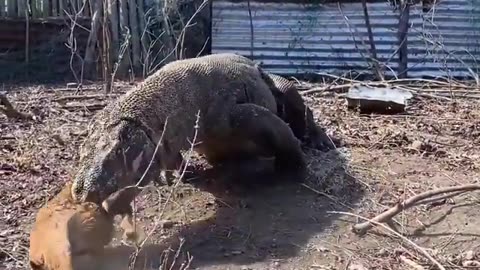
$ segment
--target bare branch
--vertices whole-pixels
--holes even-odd
[[[427,191],[414,196],[402,202],[398,203],[393,207],[379,215],[378,215],[369,221],[357,224],[352,228],[353,232],[360,235],[364,234],[373,226],[372,223],[386,222],[392,219],[394,216],[411,207],[419,204],[423,201],[430,198],[443,193],[462,192],[472,191],[476,190],[480,190],[480,184],[470,184],[468,185],[456,186]],[[445,198],[442,195],[441,199]],[[432,202],[429,199],[428,202]]]

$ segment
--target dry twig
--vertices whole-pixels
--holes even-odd
[[[408,243],[433,263],[441,270],[446,270],[444,266],[442,265],[434,258],[423,248],[419,246],[415,243],[409,239],[394,230],[387,226],[372,219],[369,219],[352,213],[335,211],[328,211],[328,213],[348,215],[363,219],[380,226],[384,228],[398,237]]]
[[[460,192],[465,192],[477,190],[480,190],[480,184],[470,184],[468,185],[456,186],[427,191],[423,193],[418,194],[402,202],[397,203],[396,205],[388,210],[368,221],[354,225],[352,229],[354,233],[361,235],[364,234],[373,226],[372,223],[387,222],[391,220],[394,216],[398,214],[404,210],[427,201],[432,202],[434,196],[444,193]],[[444,199],[446,196],[442,196],[438,199]]]

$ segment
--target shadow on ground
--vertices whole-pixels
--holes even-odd
[[[218,205],[213,216],[195,221],[181,227],[178,233],[161,242],[170,245],[174,249],[178,246],[180,237],[185,239],[184,251],[188,251],[193,258],[192,267],[202,269],[208,266],[227,264],[246,265],[271,259],[286,259],[294,257],[308,249],[308,243],[313,238],[328,234],[335,229],[333,223],[339,215],[326,213],[331,210],[348,211],[344,205],[354,205],[362,196],[362,188],[359,183],[348,171],[348,154],[342,153],[347,150],[341,149],[325,153],[321,152],[309,153],[309,166],[310,174],[304,182],[308,187],[294,181],[281,181],[276,184],[250,184],[266,180],[251,178],[248,185],[237,182],[228,181],[220,176],[190,181],[192,185],[201,190],[213,194]],[[334,199],[320,195],[315,190],[331,194]]]

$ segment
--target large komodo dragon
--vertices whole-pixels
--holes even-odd
[[[247,159],[260,156],[275,156],[275,170],[286,172],[304,172],[305,161],[300,142],[287,124],[280,116],[285,114],[277,110],[286,107],[282,105],[282,91],[275,87],[274,81],[256,65],[246,58],[232,54],[216,54],[191,59],[175,61],[166,65],[149,77],[141,84],[110,104],[95,116],[89,128],[89,133],[80,150],[79,166],[72,189],[72,196],[79,201],[89,201],[99,203],[110,194],[126,186],[134,184],[143,177],[142,186],[158,178],[162,170],[176,170],[182,161],[180,151],[190,148],[191,141],[194,136],[197,112],[200,112],[196,151],[204,155],[211,165],[219,164],[230,159]],[[161,144],[156,147],[161,137]],[[155,149],[158,148],[153,160]]]

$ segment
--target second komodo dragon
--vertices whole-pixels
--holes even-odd
[[[139,85],[106,107],[94,117],[85,140],[80,149],[80,157],[78,169],[72,187],[72,197],[81,202],[89,201],[99,203],[112,193],[126,186],[133,185],[142,178],[141,186],[159,178],[161,170],[176,170],[182,160],[180,152],[189,148],[195,133],[195,128],[198,112],[199,118],[195,150],[205,156],[208,162],[214,165],[233,157],[244,158],[263,156],[275,156],[275,170],[286,172],[305,172],[305,158],[298,140],[288,125],[277,114],[277,104],[272,87],[265,79],[265,75],[258,67],[227,59],[233,54],[218,54],[171,62],[146,79]]]
[[[270,88],[277,104],[277,115],[281,117],[290,127],[297,138],[306,145],[313,148],[324,151],[330,150],[335,148],[334,144],[323,129],[315,123],[311,109],[306,105],[297,88],[294,82],[280,76],[263,71],[255,61],[243,56],[230,53],[222,53],[209,56],[213,59],[220,58],[224,61],[228,61],[250,65],[258,68],[263,78]]]

